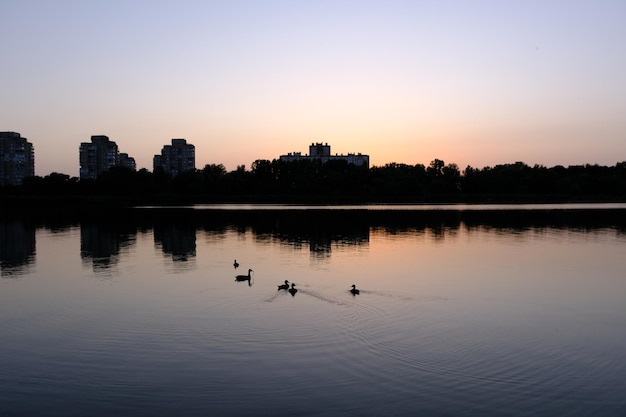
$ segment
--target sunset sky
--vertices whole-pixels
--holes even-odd
[[[152,157],[174,138],[184,138],[196,146],[196,167],[221,163],[230,171],[259,159],[273,159],[292,151],[307,153],[312,142],[329,143],[333,154],[361,153],[370,155],[370,166],[393,162],[428,165],[433,159],[475,168],[519,161],[532,165],[614,164],[626,160],[626,0],[486,1],[324,1],[237,1],[1,0],[0,131],[17,131],[34,145],[36,176],[57,172],[78,176],[78,148],[93,135],[107,135],[142,168],[152,169]]]

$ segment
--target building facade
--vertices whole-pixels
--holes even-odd
[[[195,169],[195,146],[187,143],[185,139],[171,139],[171,145],[166,145],[163,147],[160,155],[155,155],[153,159],[153,167],[154,171],[161,169],[165,172],[174,176],[176,176],[186,171],[193,170]]]
[[[299,152],[293,152],[286,155],[280,155],[280,161],[289,162],[300,160],[308,160],[317,159],[324,163],[333,160],[345,160],[347,163],[359,166],[364,166],[369,168],[369,156],[358,153],[348,153],[347,155],[339,154],[331,155],[330,145],[321,143],[312,143],[309,147],[309,155],[303,155]]]
[[[129,156],[127,153],[119,153],[119,160],[118,165],[127,168],[131,170],[136,171],[136,163],[134,158]]]
[[[80,144],[79,152],[80,170],[80,180],[92,179],[94,180],[103,172],[119,164],[119,152],[117,144],[104,135],[91,136],[91,142],[84,142]]]
[[[15,132],[0,132],[0,185],[10,185],[17,186],[22,185],[24,178],[35,176],[34,159],[34,150],[33,146],[26,138],[22,138],[20,134]]]

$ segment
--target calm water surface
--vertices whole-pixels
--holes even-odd
[[[6,219],[0,222],[0,416],[405,416],[426,415],[449,416],[626,416],[626,206],[360,207],[201,206],[175,209],[139,208],[121,222],[96,219]],[[293,295],[276,287],[288,279],[299,291]],[[234,278],[252,268],[251,279],[239,282]],[[358,296],[348,292],[353,283],[361,290]]]

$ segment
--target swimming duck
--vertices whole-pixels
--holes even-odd
[[[251,278],[251,272],[253,272],[252,268],[251,270],[250,268],[247,275],[238,275],[234,278],[236,278],[236,281],[244,281],[248,280],[248,282]]]
[[[233,265],[235,269],[239,267],[239,264],[235,258]]]
[[[352,288],[350,291],[353,295],[360,294],[360,290],[356,289],[356,285],[354,284],[353,283]]]
[[[289,289],[289,283],[287,279],[286,281],[285,279],[284,284],[278,285],[278,290],[285,290]]]
[[[298,290],[295,287],[295,283],[291,283],[291,289],[290,287],[289,291],[293,297]]]

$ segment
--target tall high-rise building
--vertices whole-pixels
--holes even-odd
[[[22,138],[20,134],[15,132],[0,132],[0,185],[12,185],[17,186],[22,185],[24,178],[33,176],[35,175],[34,162],[34,150],[33,146],[26,138]]]
[[[117,144],[104,135],[91,136],[91,142],[84,142],[80,144],[79,154],[80,166],[80,179],[95,179],[103,172],[119,164],[119,153]]]
[[[195,169],[195,146],[187,143],[185,139],[171,139],[171,145],[164,145],[160,155],[155,155],[153,159],[153,167],[155,171],[160,168],[174,177],[183,172]]]

